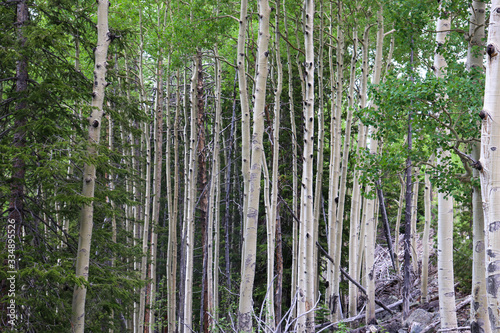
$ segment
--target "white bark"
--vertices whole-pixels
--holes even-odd
[[[195,57],[190,89],[191,99],[190,126],[189,155],[189,164],[187,172],[187,180],[186,191],[188,191],[187,198],[187,210],[185,220],[185,264],[184,303],[182,330],[185,333],[190,333],[193,329],[192,317],[193,317],[192,305],[193,275],[193,258],[195,241],[194,236],[194,219],[196,200],[197,168],[197,124],[196,122],[198,113],[197,106],[197,93],[196,84],[198,81],[199,66],[200,62]]]
[[[441,325],[442,329],[457,328],[457,320],[455,308],[454,275],[453,272],[453,223],[454,219],[453,206],[453,198],[450,196],[446,196],[442,189],[438,188],[438,250],[438,272],[439,298]],[[437,20],[437,30],[436,39],[438,46],[444,44],[450,29],[450,19],[448,15]],[[436,52],[434,63],[435,73],[438,78],[442,78],[446,69],[446,62],[443,56]],[[450,154],[449,151],[438,153],[437,165],[443,165],[443,161]],[[441,13],[441,6],[439,10]]]
[[[109,35],[108,24],[108,17],[109,1],[105,0],[99,0],[97,12],[97,43],[95,51],[94,83],[91,115],[88,119],[89,123],[88,132],[89,132],[87,154],[90,157],[98,155],[95,145],[99,144],[100,139],[101,123],[103,112],[103,106],[106,84],[107,58],[108,48],[111,40]],[[79,241],[76,262],[76,277],[88,281],[90,252],[93,223],[93,203],[83,205],[80,216],[80,222]],[[87,289],[84,285],[79,286],[77,284],[74,289],[72,305],[72,315],[71,322],[74,332],[79,333],[83,333],[85,325],[85,305]],[[92,164],[85,164],[83,172],[83,183],[82,196],[93,199],[94,195],[96,176],[96,166]]]
[[[298,332],[310,332],[314,331],[314,312],[313,310],[315,297],[314,292],[314,269],[315,261],[310,259],[314,257],[315,250],[314,237],[314,214],[313,210],[314,200],[313,178],[314,154],[313,148],[314,144],[314,53],[313,41],[314,21],[314,0],[307,0],[304,2],[305,26],[305,64],[304,75],[306,83],[305,89],[304,108],[304,136],[303,165],[301,197],[301,213],[299,233],[298,291],[297,326]]]
[[[471,316],[470,317],[472,332],[488,332],[492,330],[488,316],[488,304],[486,286],[486,262],[484,218],[482,208],[482,198],[480,186],[474,186],[472,197],[473,233],[473,261],[472,284]],[[467,56],[467,68],[470,70],[477,70],[483,73],[484,44],[483,40],[485,36],[485,16],[486,2],[473,0],[472,4],[469,29],[469,35],[470,37]],[[480,143],[472,143],[472,158],[477,161],[480,157]],[[479,170],[473,169],[473,178],[479,179]]]
[[[488,29],[485,94],[484,99],[483,118],[481,138],[481,156],[480,161],[482,166],[481,175],[481,189],[483,200],[483,208],[487,242],[487,276],[488,310],[492,333],[500,332],[500,264],[498,258],[500,254],[500,204],[500,191],[499,187],[500,181],[500,157],[499,153],[500,139],[500,127],[498,123],[500,107],[500,68],[499,63],[500,57],[498,56],[500,41],[500,0],[493,0],[491,6],[491,14]]]
[[[263,150],[264,114],[267,76],[268,72],[268,57],[269,31],[270,9],[268,0],[259,0],[259,34],[257,54],[258,64],[256,75],[256,79],[255,100],[253,112],[253,120],[254,126],[252,138],[251,158],[249,180],[248,205],[245,212],[244,233],[244,245],[242,255],[242,266],[238,320],[238,330],[241,332],[252,332],[253,294],[253,288],[255,272],[257,233],[260,191],[261,165]]]
[[[341,110],[343,82],[343,77],[344,39],[344,35],[342,29],[342,19],[341,15],[343,2],[339,1],[338,8],[337,47],[336,53],[337,63],[337,79],[334,78],[333,63],[333,51],[330,47],[329,58],[330,56],[331,89],[336,95],[335,103],[332,103],[330,137],[330,158],[329,181],[328,229],[328,250],[334,261],[329,270],[330,275],[328,279],[331,285],[331,289],[329,297],[329,303],[332,321],[336,321],[340,320],[339,303],[340,263],[340,253],[339,249],[342,239],[342,233],[337,224],[337,207],[340,170],[341,132]],[[332,28],[329,32],[332,33]]]
[[[367,201],[365,247],[365,257],[367,281],[366,290],[367,288],[367,299],[366,322],[368,324],[372,324],[375,320],[375,291],[374,260],[375,243],[376,221],[376,207],[374,199],[368,199]],[[379,84],[382,70],[382,52],[384,33],[383,8],[381,4],[377,14],[377,37],[375,57],[375,66],[372,79],[372,84]],[[374,130],[373,128],[369,130],[368,135],[370,139],[370,154],[377,154],[378,142],[370,131]],[[367,185],[367,192],[371,192],[371,187]]]

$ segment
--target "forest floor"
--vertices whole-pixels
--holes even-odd
[[[411,276],[412,286],[411,290],[410,315],[406,321],[402,319],[401,297],[402,293],[402,274],[396,274],[392,265],[389,252],[386,246],[377,245],[375,256],[376,278],[376,299],[392,309],[393,315],[377,306],[377,324],[364,326],[364,316],[355,320],[346,317],[343,321],[345,326],[351,327],[350,332],[357,333],[371,332],[404,333],[408,332],[415,333],[438,332],[440,328],[439,308],[437,263],[436,252],[432,239],[434,230],[431,230],[428,277],[428,303],[421,304],[421,260],[423,252],[422,239],[417,239],[418,272],[412,271]],[[460,332],[468,332],[470,308],[470,295],[462,293],[456,290],[457,318]],[[404,253],[402,249],[403,245],[402,240],[403,235],[400,235],[400,241],[397,254],[400,267],[402,267]],[[364,314],[365,297],[364,296],[360,296],[358,303]]]

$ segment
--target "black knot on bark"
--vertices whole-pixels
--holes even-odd
[[[472,167],[479,171],[482,171],[483,169],[482,165],[480,161],[475,161],[477,162],[474,162],[472,166],[474,166]]]
[[[483,110],[481,110],[479,114],[479,116],[483,121],[486,117],[486,112]]]
[[[92,98],[95,98],[96,97],[96,93],[94,92],[92,92],[91,96],[92,94]]]
[[[269,53],[269,51],[267,51],[263,54],[267,57],[268,57]]]
[[[99,126],[99,122],[96,120],[94,120],[92,124],[93,127],[96,128]]]
[[[488,44],[487,49],[486,51],[488,55],[490,58],[496,56],[497,54],[496,49],[495,51],[495,46],[492,44]]]

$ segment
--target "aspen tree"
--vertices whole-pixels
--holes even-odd
[[[488,27],[486,73],[484,100],[484,107],[480,115],[482,119],[481,142],[481,155],[479,168],[481,179],[481,189],[483,204],[483,209],[487,243],[486,249],[487,257],[487,267],[486,271],[487,285],[488,309],[491,330],[495,333],[500,332],[500,316],[498,310],[500,306],[500,285],[498,257],[500,250],[500,230],[499,226],[500,216],[500,192],[498,188],[500,173],[498,169],[500,165],[498,148],[500,144],[499,140],[500,136],[498,121],[500,108],[498,99],[500,88],[498,84],[500,73],[499,58],[498,54],[500,42],[500,1],[494,0],[491,4],[491,13]]]
[[[255,99],[253,111],[253,128],[249,182],[248,205],[245,212],[244,233],[244,245],[242,255],[242,262],[243,268],[241,276],[239,308],[238,315],[238,330],[241,332],[252,332],[253,296],[253,288],[255,272],[257,233],[257,227],[259,207],[260,187],[261,172],[263,157],[263,149],[264,115],[268,61],[269,27],[270,14],[271,10],[268,0],[259,0],[259,34],[257,50],[258,67],[256,73]]]
[[[343,22],[342,17],[342,10],[343,6],[342,1],[338,1],[337,32],[336,65],[337,73],[337,78],[334,77],[333,54],[333,47],[329,48],[330,68],[330,78],[331,90],[335,92],[335,103],[332,103],[330,128],[330,156],[329,179],[328,227],[328,248],[329,254],[334,260],[329,270],[329,276],[328,280],[332,287],[328,300],[331,314],[331,321],[337,321],[340,317],[339,299],[340,273],[340,251],[338,251],[341,242],[342,232],[338,230],[337,221],[337,210],[336,199],[338,195],[340,168],[341,134],[341,111],[343,80],[344,36],[342,29]],[[330,35],[332,35],[333,29],[331,22],[330,27]],[[334,43],[332,38],[331,45]]]
[[[298,174],[297,151],[297,131],[295,121],[295,113],[293,87],[293,75],[291,55],[290,45],[287,42],[287,61],[288,83],[288,93],[290,112],[290,116],[292,136],[292,150],[293,154],[292,159],[292,191],[293,197],[292,206],[292,210],[295,215],[298,215]],[[297,221],[293,218],[292,235],[292,261],[291,284],[291,298],[293,302],[297,286],[297,269],[298,225]],[[285,37],[288,41],[289,36],[288,31],[286,5],[286,1],[284,0],[283,3],[283,13],[285,33]]]
[[[176,290],[177,286],[176,282],[177,274],[177,231],[178,209],[179,185],[179,178],[175,175],[179,175],[179,142],[178,137],[180,108],[181,104],[180,81],[180,70],[178,69],[176,73],[176,84],[175,111],[173,129],[174,171],[173,197],[171,197],[167,191],[167,199],[173,201],[169,206],[169,220],[167,258],[167,276],[168,294],[167,298],[168,318],[168,333],[175,332],[176,312]],[[170,153],[166,153],[167,188],[170,188]],[[169,141],[167,141],[167,147],[169,147]],[[167,122],[167,128],[169,127]]]
[[[304,101],[304,133],[303,166],[301,197],[301,206],[299,236],[298,289],[298,295],[297,326],[299,332],[314,332],[314,310],[316,295],[314,295],[314,270],[315,261],[310,259],[314,257],[315,250],[314,237],[314,214],[313,210],[314,200],[313,178],[314,152],[314,70],[314,42],[313,38],[314,26],[314,0],[305,0],[304,5],[305,20],[304,25],[305,64],[304,75],[306,83]]]
[[[248,17],[247,14],[248,0],[241,0],[240,9],[239,31],[238,35],[237,52],[237,59],[238,79],[241,113],[242,153],[242,159],[243,191],[243,212],[246,214],[248,199],[251,150],[252,143],[250,136],[250,112],[248,92],[246,73],[245,50],[245,38],[246,34]],[[243,218],[243,223],[245,223],[245,218]],[[245,225],[243,225],[243,230],[245,230]],[[243,271],[243,261],[241,269]]]
[[[111,37],[108,27],[108,19],[109,1],[105,0],[99,0],[97,12],[97,43],[95,53],[94,81],[92,97],[92,109],[91,114],[88,119],[89,123],[88,132],[89,132],[87,154],[88,158],[93,158],[97,156],[97,150],[95,146],[99,144],[100,138],[101,122],[103,115],[103,105],[106,85],[107,57],[108,48],[111,41]],[[90,248],[92,236],[93,220],[93,201],[83,205],[80,217],[80,224],[79,241],[76,262],[76,277],[88,281]],[[84,284],[75,286],[72,305],[72,316],[71,321],[74,332],[83,333],[85,325],[85,304],[87,288]],[[83,183],[82,196],[93,199],[94,195],[96,176],[96,165],[89,163],[85,163],[83,173]]]
[[[215,66],[215,122],[213,130],[214,134],[213,145],[212,164],[209,201],[207,233],[208,237],[207,243],[208,251],[208,257],[207,276],[210,280],[208,284],[207,296],[208,300],[208,307],[206,310],[214,320],[217,320],[218,301],[218,270],[219,224],[218,226],[219,216],[218,208],[219,202],[218,200],[220,191],[219,186],[220,159],[219,155],[220,147],[219,141],[220,141],[221,116],[222,110],[221,104],[222,100],[221,93],[221,87],[222,73],[217,45],[214,50]],[[212,326],[211,319],[208,327]]]
[[[446,195],[442,189],[438,188],[438,256],[438,273],[439,295],[439,301],[441,324],[441,329],[452,329],[457,327],[457,320],[455,308],[454,276],[453,271],[453,199],[450,195]],[[440,17],[437,20],[437,32],[436,36],[437,48],[434,61],[434,69],[436,77],[443,78],[447,65],[443,55],[439,53],[440,47],[444,44],[449,33],[451,21],[448,13],[442,13],[442,8],[440,3],[439,10]],[[438,151],[437,164],[443,166],[447,156],[451,153],[447,151]],[[441,97],[446,99],[446,96]]]
[[[161,193],[161,186],[163,162],[163,151],[162,147],[163,139],[163,110],[164,106],[163,83],[163,49],[160,47],[157,63],[157,90],[155,114],[154,124],[155,124],[154,140],[155,146],[155,158],[153,184],[153,195],[152,218],[150,253],[150,261],[149,273],[151,281],[150,286],[148,310],[149,316],[148,328],[150,333],[154,331],[154,309],[156,289],[156,271],[157,249],[157,233],[156,229],[159,224],[160,203]],[[160,12],[160,6],[158,6],[158,12]]]
[[[355,22],[353,30],[353,42],[350,69],[350,77],[348,93],[348,106],[345,129],[344,140],[344,145],[342,154],[343,160],[342,160],[340,185],[339,194],[339,199],[337,215],[338,223],[337,221],[338,230],[342,231],[343,225],[345,201],[346,201],[346,190],[349,153],[350,147],[352,120],[354,104],[354,88],[356,72],[357,54],[357,42],[358,42],[356,22]],[[353,263],[349,265],[349,269],[355,268],[355,256],[357,233],[357,221],[350,225],[349,250],[349,258],[353,258]],[[357,293],[357,288],[351,281],[349,284],[349,315],[354,316],[357,311],[357,302],[355,301]],[[356,276],[355,271],[349,272],[351,276]]]
[[[375,287],[374,262],[375,240],[376,225],[375,208],[376,207],[374,199],[368,199],[367,202],[365,246],[365,257],[367,281],[366,290],[367,288],[367,298],[366,323],[371,324],[376,321],[375,316]],[[384,32],[383,7],[380,3],[377,13],[377,36],[375,56],[375,66],[372,78],[372,84],[379,84],[382,70],[382,52]],[[373,128],[370,129],[368,134],[370,137],[370,153],[373,154],[377,153],[378,142],[373,135]],[[367,186],[367,192],[371,191],[370,186]]]
[[[361,170],[355,170],[354,174],[352,195],[351,199],[350,235],[349,270],[349,275],[359,282],[362,268],[364,247],[364,233],[362,236],[360,231],[364,229],[364,223],[360,223],[361,203],[366,203],[365,199],[362,200],[360,180]],[[368,25],[364,30],[362,42],[362,60],[360,96],[360,109],[367,107],[367,97],[369,70],[368,64],[369,42],[369,31],[372,25]],[[361,151],[366,145],[366,127],[362,122],[358,122],[358,131],[356,153],[358,157]],[[357,301],[357,291],[350,286],[349,293],[349,304],[353,303]],[[352,246],[354,251],[350,251]],[[363,209],[364,213],[367,210]],[[355,258],[350,256],[356,256]]]
[[[319,218],[321,210],[321,204],[323,200],[322,193],[324,161],[324,108],[324,103],[323,64],[323,51],[324,47],[323,26],[323,19],[324,15],[323,10],[323,1],[320,0],[320,6],[318,15],[320,23],[319,30],[318,70],[317,68],[318,78],[318,100],[317,113],[316,111],[318,121],[317,142],[317,161],[314,198],[314,208],[313,212],[314,216],[313,233],[313,245],[318,241],[319,225]],[[314,286],[313,290],[314,300],[315,301],[318,294],[318,282],[319,278],[318,274],[318,270],[315,264],[311,273],[314,277]],[[318,261],[317,257],[318,255],[317,251],[314,251],[313,263],[317,263]]]
[[[421,287],[421,303],[424,304],[428,302],[428,283],[429,249],[429,238],[431,219],[431,197],[432,193],[429,173],[425,171],[424,182],[424,214],[425,218],[424,229],[422,240],[422,245],[423,249],[422,260]]]
[[[196,84],[198,80],[200,62],[196,57],[192,60],[194,62],[190,88],[191,102],[189,128],[190,126],[189,153],[189,163],[187,171],[187,176],[186,191],[188,191],[186,204],[187,206],[184,224],[185,240],[184,239],[185,257],[184,300],[183,319],[181,325],[181,331],[187,333],[193,331],[193,314],[192,305],[193,273],[194,237],[194,219],[196,199],[197,151],[197,132],[198,128],[196,122],[198,114],[197,91]]]
[[[487,310],[488,304],[486,286],[486,274],[485,231],[484,218],[482,208],[482,198],[480,185],[474,185],[472,197],[473,241],[472,293],[471,310],[471,331],[476,332],[490,332],[491,328]],[[483,72],[484,43],[485,31],[485,15],[486,3],[482,1],[477,1],[472,1],[469,30],[469,41],[467,57],[467,68],[472,71],[471,76],[475,78],[475,74]],[[478,162],[481,148],[479,142],[472,143],[472,150],[471,157]],[[474,179],[479,179],[480,171],[474,168],[473,173]]]
[[[272,141],[273,152],[272,157],[272,175],[271,179],[272,183],[270,209],[267,220],[268,224],[267,231],[268,235],[267,254],[268,255],[267,262],[267,298],[266,321],[269,330],[275,330],[275,311],[274,288],[274,277],[276,234],[276,221],[278,214],[278,188],[279,182],[278,168],[280,141],[279,142],[280,128],[281,97],[283,82],[283,72],[281,60],[280,45],[280,32],[279,28],[280,12],[280,5],[279,0],[276,3],[275,20],[275,53],[277,77],[276,87],[274,93],[274,118],[273,122]],[[264,159],[263,163],[266,163]]]

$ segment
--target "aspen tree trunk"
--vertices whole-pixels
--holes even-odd
[[[369,199],[367,202],[366,232],[365,239],[365,257],[367,281],[366,290],[367,288],[367,299],[366,322],[367,326],[376,322],[375,315],[375,284],[374,267],[375,236],[376,228],[375,199]],[[382,52],[384,33],[383,6],[379,3],[379,9],[377,12],[377,24],[378,28],[377,33],[376,51],[375,58],[375,66],[372,79],[372,84],[379,84],[382,70]],[[378,141],[372,136],[372,133],[369,133],[370,139],[370,154],[377,154]],[[367,192],[371,191],[370,186],[368,186]]]
[[[182,332],[189,333],[193,331],[192,319],[193,315],[192,305],[193,299],[192,291],[193,287],[193,260],[195,240],[194,239],[194,218],[196,201],[197,149],[198,129],[196,121],[198,114],[197,91],[197,86],[200,62],[195,58],[194,60],[193,73],[190,86],[191,94],[190,130],[189,161],[187,182],[186,189],[188,191],[186,204],[187,208],[185,219],[185,237],[184,244],[185,250],[185,271],[184,294],[184,300],[183,319],[181,324]]]
[[[191,171],[189,168],[191,160],[190,155],[191,139],[188,146],[186,143],[187,137],[188,126],[195,126],[189,121],[188,110],[188,98],[192,98],[192,91],[188,96],[187,87],[187,68],[185,68],[183,75],[183,107],[184,123],[182,140],[184,143],[184,180],[183,217],[181,240],[181,247],[179,277],[179,285],[178,323],[179,327],[177,332],[183,332],[184,328],[184,314],[185,292],[186,266],[186,235],[188,210],[191,203],[188,199],[188,197],[191,193],[192,182],[190,182],[190,174],[195,172],[195,170]],[[193,167],[195,167],[195,163],[193,163]]]
[[[162,147],[163,139],[163,103],[164,99],[163,92],[163,55],[160,54],[157,63],[157,91],[155,117],[155,131],[154,135],[155,151],[155,158],[153,184],[153,197],[151,239],[150,249],[150,264],[149,271],[150,281],[148,309],[149,315],[148,329],[150,333],[154,332],[155,313],[154,309],[156,288],[156,271],[157,249],[157,235],[156,228],[159,224],[161,189],[163,153]],[[160,48],[160,53],[164,51]]]
[[[424,188],[424,202],[425,220],[422,245],[423,249],[422,262],[421,285],[421,303],[424,304],[429,301],[428,296],[428,277],[429,255],[429,236],[431,220],[431,209],[432,193],[429,173],[425,172]]]
[[[480,186],[474,186],[472,197],[473,233],[473,263],[471,297],[472,295],[471,308],[471,331],[475,333],[478,332],[488,332],[492,330],[488,316],[488,304],[486,286],[486,274],[485,231],[484,218],[482,208],[482,198]],[[467,57],[467,68],[473,71],[472,77],[476,76],[476,71],[480,73],[483,72],[484,45],[485,30],[484,26],[485,22],[485,12],[486,2],[473,0],[472,4],[469,29],[469,41]],[[477,161],[480,159],[480,143],[472,143],[472,158]],[[480,175],[478,170],[474,167],[473,172],[473,177],[478,180]]]
[[[299,233],[298,291],[297,328],[299,332],[314,332],[314,327],[315,315],[313,309],[315,305],[314,284],[315,261],[310,259],[314,257],[315,248],[314,237],[314,214],[313,209],[314,201],[313,194],[314,138],[314,43],[313,37],[314,27],[314,0],[305,0],[304,4],[305,24],[304,39],[305,37],[305,66],[304,75],[306,82],[304,104],[304,133],[303,166],[301,197],[301,213]]]
[[[176,296],[177,258],[177,228],[178,212],[179,180],[177,176],[179,173],[179,143],[178,138],[180,106],[180,70],[178,69],[176,73],[176,78],[177,84],[175,101],[176,101],[173,129],[174,169],[173,178],[174,182],[173,189],[173,198],[167,190],[167,199],[173,203],[168,203],[169,207],[169,217],[167,259],[167,282],[168,294],[167,299],[168,333],[175,333],[176,311]],[[170,168],[170,150],[166,154],[166,171],[167,189],[171,189],[170,182],[171,175]],[[167,140],[166,147],[169,149],[171,141]],[[171,115],[167,115],[167,128],[169,128],[168,120]],[[171,132],[167,129],[167,133]]]
[[[292,210],[296,217],[298,214],[298,174],[297,151],[297,131],[295,121],[295,115],[293,87],[293,72],[292,67],[291,52],[289,44],[287,42],[287,58],[288,80],[288,92],[290,112],[290,123],[292,134],[292,150],[293,154],[292,159],[292,196],[293,194]],[[293,218],[292,235],[292,261],[291,284],[291,298],[293,303],[297,288],[297,264],[298,232],[298,222]],[[286,1],[284,0],[283,3],[283,14],[286,40],[288,40],[288,27],[287,22]],[[296,313],[296,308],[294,307],[294,313]]]
[[[218,265],[219,231],[219,213],[218,209],[219,203],[218,199],[220,191],[219,186],[220,159],[219,156],[220,146],[219,142],[221,123],[221,117],[222,109],[221,104],[222,100],[221,93],[221,86],[222,74],[217,45],[214,50],[215,62],[215,105],[216,111],[214,129],[214,140],[210,189],[208,216],[208,238],[207,242],[208,252],[208,258],[207,275],[210,279],[207,292],[207,301],[208,307],[206,310],[210,315],[209,317],[217,321],[218,299]],[[209,328],[213,326],[212,319],[209,319]]]
[[[353,189],[351,200],[351,208],[350,227],[355,233],[355,239],[350,238],[350,245],[356,250],[349,254],[349,274],[358,281],[361,274],[363,260],[364,246],[364,234],[361,236],[361,230],[364,230],[365,223],[360,223],[361,203],[365,206],[366,200],[361,198],[361,186],[359,180],[362,171],[357,170],[354,172]],[[363,49],[361,85],[360,90],[360,109],[365,108],[367,104],[367,97],[369,70],[368,64],[369,48],[369,31],[371,24],[364,29],[362,45]],[[366,148],[366,127],[362,122],[358,122],[358,134],[356,152],[356,156],[359,156],[361,149]],[[350,288],[349,293],[349,304],[357,301],[357,288],[353,293]],[[351,259],[351,255],[357,256]],[[366,212],[365,208],[362,212]]]
[[[341,136],[341,110],[343,81],[344,35],[342,29],[342,1],[338,1],[337,51],[336,49],[337,73],[337,78],[334,77],[333,62],[333,48],[329,49],[330,67],[330,74],[331,90],[335,92],[336,96],[335,103],[332,103],[330,130],[330,157],[329,180],[328,230],[328,249],[330,256],[335,259],[329,270],[330,274],[329,279],[332,288],[328,299],[332,321],[338,321],[340,317],[339,298],[340,268],[340,252],[338,248],[341,242],[342,232],[338,230],[337,221],[337,209],[340,166]],[[330,26],[330,34],[333,35],[332,23]],[[332,38],[331,44],[335,43]]]
[[[141,269],[141,280],[145,282],[148,275],[148,267],[147,262],[149,245],[150,218],[151,186],[151,155],[150,132],[150,124],[144,122],[143,131],[145,139],[146,151],[146,170],[144,202],[144,224],[142,230],[142,257],[140,269]],[[139,332],[143,332],[146,319],[145,320],[146,310],[146,297],[148,294],[149,288],[149,284],[146,284],[140,291],[138,327],[139,327]]]
[[[323,29],[323,19],[324,15],[323,10],[323,0],[320,0],[319,18],[320,18],[319,36],[318,67],[318,102],[317,113],[318,124],[317,139],[317,162],[314,198],[314,208],[313,212],[314,216],[313,233],[313,245],[318,241],[319,223],[319,218],[321,210],[321,204],[323,200],[322,193],[324,161],[324,125],[323,78],[323,50],[324,46]],[[318,285],[319,277],[316,263],[318,262],[318,255],[317,251],[314,251],[314,256],[312,261],[315,263],[313,267],[314,269],[311,273],[314,278],[313,299],[315,303],[318,296]]]
[[[441,324],[442,329],[457,328],[457,320],[455,308],[454,275],[453,272],[453,223],[454,219],[453,208],[453,198],[443,192],[438,188],[438,267],[439,300]],[[443,78],[447,65],[443,56],[438,53],[440,46],[444,44],[450,29],[450,21],[449,14],[445,13],[446,17],[438,18],[437,23],[437,31],[436,40],[438,47],[436,52],[434,61],[435,75],[439,78]],[[442,152],[438,154],[437,164],[444,166],[442,161],[451,153],[448,152]],[[439,13],[443,17],[441,6],[439,6]]]
[[[277,82],[275,91],[274,108],[273,134],[272,145],[273,149],[272,160],[272,181],[271,198],[270,213],[268,217],[268,226],[267,230],[268,234],[267,255],[267,283],[268,297],[266,313],[266,322],[269,330],[274,331],[275,327],[275,319],[274,280],[275,274],[274,274],[276,238],[276,222],[278,214],[278,190],[279,182],[278,168],[280,141],[279,142],[280,126],[281,97],[283,82],[283,74],[280,49],[280,32],[279,28],[280,12],[280,5],[279,0],[276,1],[275,24],[275,50],[277,77]]]
[[[255,99],[253,113],[253,129],[249,181],[248,204],[244,218],[244,243],[242,255],[242,264],[243,268],[241,276],[239,308],[238,315],[238,330],[241,332],[252,332],[253,298],[253,290],[255,271],[258,220],[259,210],[260,186],[261,172],[263,157],[263,150],[264,114],[267,76],[268,72],[268,65],[269,23],[271,10],[268,0],[259,0],[259,34],[257,50],[258,67],[256,73]]]
[[[487,286],[488,308],[491,330],[495,333],[500,332],[500,315],[499,311],[500,305],[500,267],[498,259],[500,252],[500,204],[499,180],[500,176],[500,157],[498,148],[500,144],[500,128],[498,124],[500,105],[498,97],[500,93],[500,87],[498,83],[500,79],[499,53],[500,37],[500,1],[494,0],[491,4],[491,13],[488,30],[486,72],[484,107],[480,115],[483,120],[482,124],[480,169],[481,173],[481,186],[487,245]]]
[[[240,9],[239,32],[238,36],[237,53],[238,82],[239,86],[240,103],[242,119],[241,121],[242,149],[242,159],[243,191],[243,214],[246,214],[248,202],[249,181],[251,150],[250,125],[250,112],[248,92],[246,73],[246,67],[245,56],[246,52],[245,47],[245,42],[248,18],[247,13],[248,0],[241,0]],[[242,272],[244,263],[242,261],[241,266],[241,270]],[[244,217],[242,222],[246,224],[246,220]],[[244,224],[243,223],[243,230],[247,229]],[[242,253],[245,251],[243,247]]]
[[[107,53],[111,38],[108,28],[108,17],[109,1],[105,0],[99,0],[97,14],[97,43],[95,53],[94,81],[92,97],[92,109],[90,117],[88,118],[89,124],[88,130],[89,134],[87,152],[87,156],[92,159],[97,156],[97,149],[100,139],[101,122],[103,114],[103,105],[106,85],[107,57]],[[76,277],[88,281],[90,249],[92,236],[93,220],[93,204],[92,202],[82,207],[80,218],[80,224],[79,241],[76,262]],[[73,294],[71,323],[74,332],[83,333],[85,325],[85,304],[87,288],[83,285],[76,285]],[[94,195],[96,176],[96,165],[85,163],[83,173],[83,183],[82,196],[93,199]]]
[[[352,121],[354,104],[354,88],[356,72],[357,52],[357,41],[358,43],[356,22],[355,21],[353,31],[353,39],[352,54],[350,68],[350,80],[348,92],[348,104],[345,133],[344,136],[344,145],[342,155],[342,166],[339,195],[339,199],[337,215],[337,223],[339,230],[343,229],[344,210],[346,198],[346,191],[348,164],[350,146]],[[355,268],[355,262],[357,238],[357,221],[351,221],[349,241],[349,262],[350,276],[356,276],[355,271],[350,271]],[[357,287],[351,282],[349,282],[349,316],[354,316],[357,312],[357,304],[356,300],[357,292]],[[351,265],[351,257],[353,261]]]

